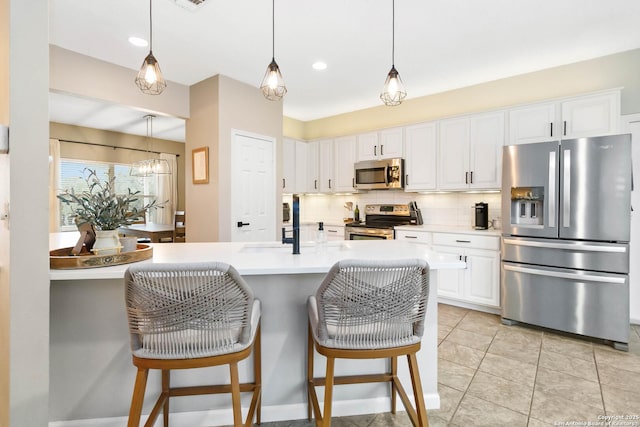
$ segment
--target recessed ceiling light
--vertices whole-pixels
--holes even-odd
[[[146,47],[149,45],[148,44],[147,40],[138,37],[132,36],[128,38],[128,41],[133,45],[139,47]]]
[[[316,61],[312,66],[314,69],[319,70],[324,70],[327,68],[327,64],[326,63],[321,61]]]

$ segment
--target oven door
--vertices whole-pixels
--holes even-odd
[[[386,229],[378,228],[354,227],[345,226],[345,240],[394,240],[394,230],[390,228],[384,228]]]

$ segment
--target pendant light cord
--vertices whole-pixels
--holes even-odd
[[[149,43],[150,49],[150,53],[152,50],[153,30],[152,27],[152,0],[149,0],[150,5],[149,9],[150,25],[150,39]]]
[[[275,0],[272,0],[272,58],[274,61],[275,57]]]
[[[395,67],[395,0],[392,0],[392,67]]]

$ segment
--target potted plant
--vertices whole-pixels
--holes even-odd
[[[139,191],[132,192],[131,189],[127,189],[127,194],[117,194],[115,190],[115,176],[111,176],[107,181],[100,180],[95,170],[85,168],[82,172],[86,174],[85,179],[89,189],[78,194],[73,191],[66,190],[63,194],[57,196],[62,202],[68,205],[74,210],[76,223],[80,227],[84,224],[91,224],[95,234],[95,242],[92,248],[87,248],[97,254],[107,255],[119,253],[121,247],[118,237],[118,227],[128,225],[140,220],[148,210],[161,207],[154,201],[141,207],[137,204]]]

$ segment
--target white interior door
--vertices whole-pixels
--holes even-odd
[[[231,178],[232,182],[231,207],[231,241],[273,241],[276,237],[276,229],[275,225],[276,217],[275,202],[276,194],[275,171],[275,139],[233,130],[232,135]]]

